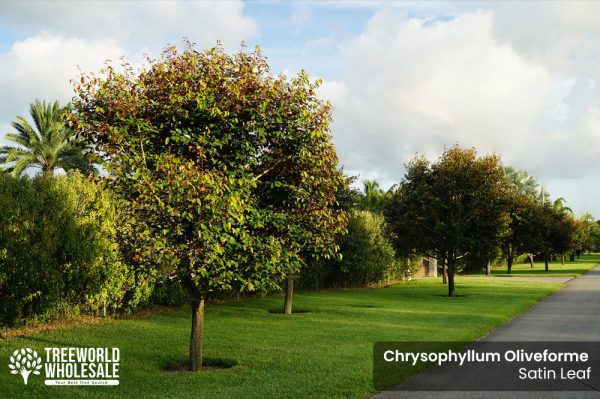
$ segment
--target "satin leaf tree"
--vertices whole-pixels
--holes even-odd
[[[146,67],[136,71],[126,63],[118,70],[109,65],[99,74],[84,75],[77,83],[72,122],[78,131],[104,160],[115,190],[128,200],[139,225],[135,230],[140,244],[149,249],[138,253],[155,255],[139,262],[153,272],[179,280],[187,290],[192,309],[189,361],[191,370],[201,370],[205,301],[223,291],[266,291],[278,288],[287,276],[298,271],[309,257],[336,256],[335,236],[345,228],[346,214],[335,205],[335,195],[343,181],[329,131],[330,105],[316,97],[317,84],[303,72],[296,77],[274,76],[260,50],[229,55],[219,46],[203,52],[196,51],[189,44],[182,52],[171,46],[157,59],[148,59]]]

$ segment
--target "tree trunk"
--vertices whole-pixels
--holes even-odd
[[[507,257],[507,270],[508,274],[511,274],[513,262],[513,258],[511,254],[508,254]]]
[[[285,300],[284,305],[284,313],[290,315],[288,314],[292,314],[293,296],[294,283],[294,279],[291,274],[288,274],[286,280]]]
[[[448,262],[447,272],[448,288],[448,296],[451,297],[455,296],[454,274],[455,264],[455,260],[451,257],[449,257]]]
[[[530,267],[533,268],[534,268],[534,256],[533,254],[529,254]]]
[[[487,276],[489,276],[491,273],[491,260],[488,259],[485,270]]]
[[[192,301],[192,325],[190,341],[190,345],[189,358],[191,370],[196,371],[200,370],[202,366],[202,343],[204,327],[205,302],[203,297],[202,299]]]
[[[545,271],[548,271],[549,269],[549,257],[547,254],[544,258],[545,267]]]
[[[561,256],[561,262],[564,267],[565,261],[565,256],[563,253]]]
[[[570,256],[570,262],[574,262],[575,260],[575,253],[571,253]]]
[[[442,267],[442,274],[443,284],[447,284],[448,282],[447,263],[445,260]]]
[[[50,165],[46,164],[44,164],[42,168],[42,172],[44,176],[48,177],[52,177],[53,175],[53,169]]]

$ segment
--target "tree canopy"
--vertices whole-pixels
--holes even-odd
[[[405,177],[384,210],[392,234],[395,247],[400,253],[432,256],[446,263],[448,268],[448,296],[455,296],[454,281],[454,273],[457,260],[469,254],[489,255],[497,245],[501,233],[505,228],[507,220],[504,199],[508,190],[499,159],[495,156],[478,157],[474,149],[465,149],[455,146],[443,153],[437,162],[431,163],[422,157],[416,157],[407,166]]]
[[[219,47],[198,53],[191,46],[180,52],[174,47],[166,49],[160,59],[148,61],[149,66],[137,73],[125,63],[123,73],[108,65],[103,75],[83,76],[78,84],[73,117],[79,132],[105,160],[116,190],[128,200],[144,227],[139,230],[140,243],[151,246],[157,255],[152,263],[153,268],[180,280],[189,292],[193,313],[190,359],[192,370],[201,367],[201,340],[205,300],[215,293],[235,287],[244,292],[276,287],[285,275],[301,267],[307,257],[336,255],[335,235],[344,229],[347,214],[336,205],[336,194],[344,182],[329,132],[330,106],[316,97],[317,82],[312,82],[304,72],[293,78],[272,75],[266,60],[259,50],[228,55]]]

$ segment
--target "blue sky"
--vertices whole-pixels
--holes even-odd
[[[303,69],[324,80],[319,94],[333,103],[332,135],[345,170],[362,178],[377,178],[386,186],[402,179],[404,164],[418,152],[433,159],[453,144],[477,147],[481,153],[496,152],[504,162],[537,176],[554,198],[563,196],[577,213],[590,211],[600,218],[600,37],[600,2],[501,2],[285,1],[152,1],[86,2],[0,1],[0,132],[7,132],[15,115],[26,115],[28,104],[36,98],[68,102],[73,94],[69,80],[78,76],[78,66],[88,72],[97,71],[106,59],[118,60],[122,55],[140,66],[145,52],[155,57],[166,44],[180,44],[184,35],[204,49],[220,39],[228,50],[237,51],[244,40],[250,48],[259,43],[270,62],[273,72],[294,74]]]

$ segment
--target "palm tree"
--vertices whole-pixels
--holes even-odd
[[[570,207],[566,206],[566,200],[561,197],[556,199],[553,203],[553,208],[558,214],[565,215],[573,215],[573,211]]]
[[[67,171],[76,169],[86,173],[96,173],[96,170],[85,155],[85,148],[75,138],[74,132],[67,126],[65,116],[66,108],[60,107],[57,101],[52,104],[36,100],[30,107],[30,114],[34,124],[34,128],[24,117],[18,116],[12,124],[17,133],[7,133],[5,138],[13,142],[18,146],[0,146],[0,163],[6,166],[5,170],[11,172],[13,176],[20,176],[27,168],[39,168],[44,175],[52,176],[55,169],[61,168]]]
[[[534,198],[542,191],[543,191],[535,177],[529,175],[526,171],[518,170],[510,166],[506,166],[508,167],[504,167],[504,174],[505,178],[513,189],[518,193],[529,197]]]
[[[383,204],[384,193],[380,186],[379,182],[375,180],[369,180],[367,179],[363,181],[363,191],[361,194],[361,199],[359,205],[361,209],[376,212],[380,212]]]

